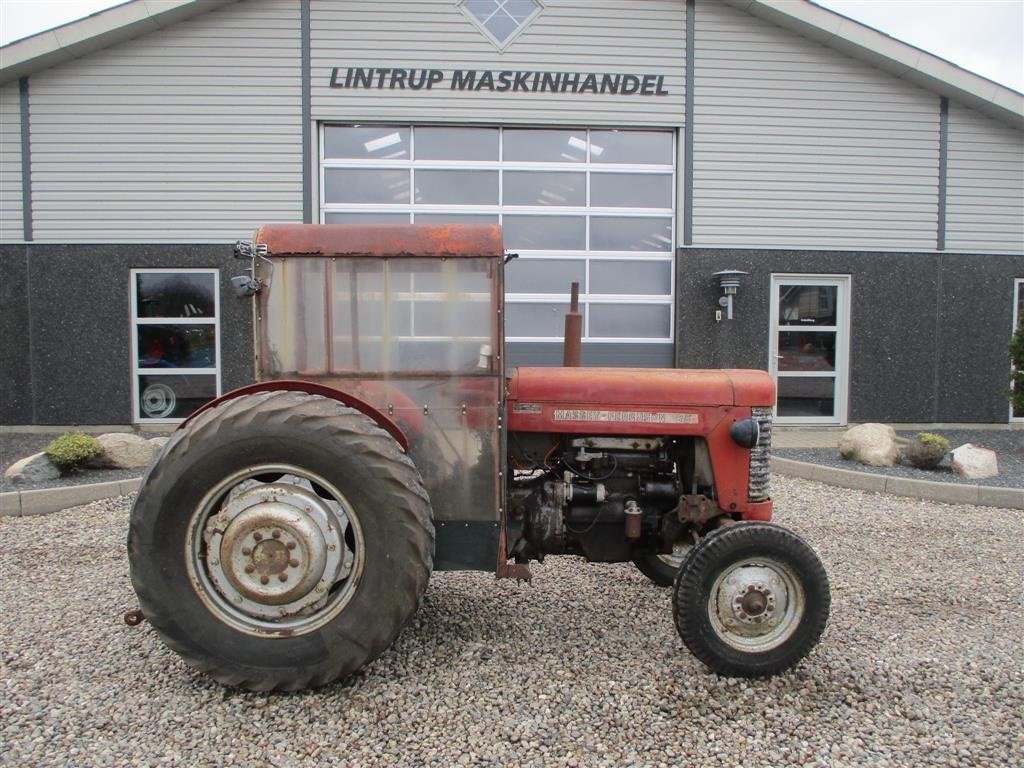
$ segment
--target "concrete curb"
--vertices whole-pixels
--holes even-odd
[[[0,494],[0,517],[10,517],[40,515],[54,512],[106,498],[130,494],[137,491],[141,483],[141,478],[134,479],[32,490],[7,492]]]
[[[779,474],[812,480],[836,486],[956,504],[967,504],[1024,510],[1024,489],[934,482],[848,470],[776,457],[771,458],[771,470]],[[140,487],[141,477],[129,480],[0,493],[0,517],[11,517],[47,514],[102,499],[134,493]]]
[[[812,480],[836,486],[955,504],[967,504],[1024,510],[1024,489],[962,484],[943,483],[848,470],[777,457],[771,457],[771,470],[778,474]]]

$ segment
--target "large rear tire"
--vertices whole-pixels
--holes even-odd
[[[679,569],[673,592],[673,615],[679,635],[689,650],[713,671],[725,675],[750,677],[772,675],[790,668],[806,656],[820,639],[830,612],[830,592],[826,572],[814,551],[797,534],[774,524],[751,522],[725,526],[710,533],[692,550]]]
[[[144,614],[165,642],[189,664],[225,684],[256,690],[294,690],[323,685],[358,670],[387,649],[419,605],[432,567],[434,534],[428,498],[418,472],[391,437],[364,415],[331,399],[299,392],[276,391],[238,397],[204,413],[174,435],[143,482],[132,512],[128,543],[132,582]]]

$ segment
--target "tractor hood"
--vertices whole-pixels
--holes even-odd
[[[775,402],[775,384],[765,371],[738,369],[709,370],[608,368],[542,368],[522,367],[512,371],[508,393],[510,403],[551,403],[611,406],[727,406],[772,407]]]

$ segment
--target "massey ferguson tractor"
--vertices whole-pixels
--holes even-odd
[[[265,225],[235,253],[251,261],[251,274],[232,282],[253,300],[256,383],[224,395],[198,410],[176,431],[144,479],[132,512],[128,544],[132,582],[141,604],[125,620],[148,619],[163,640],[189,664],[228,685],[258,690],[292,690],[323,685],[352,673],[384,652],[418,608],[432,570],[482,570],[503,578],[530,579],[529,561],[570,554],[594,562],[632,562],[657,585],[672,586],[674,623],[685,646],[711,669],[723,675],[758,676],[776,674],[799,662],[819,640],[828,618],[830,595],[826,574],[814,551],[795,534],[770,522],[769,465],[774,382],[764,371],[505,367],[503,250],[499,226]]]

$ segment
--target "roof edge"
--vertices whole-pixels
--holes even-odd
[[[863,61],[914,84],[948,97],[1017,128],[1024,128],[1024,94],[960,67],[942,58],[808,0],[724,0],[727,4]]]
[[[149,32],[164,28],[196,15],[218,8],[236,0],[129,0],[121,4],[77,20],[10,43],[0,48],[0,85]]]

